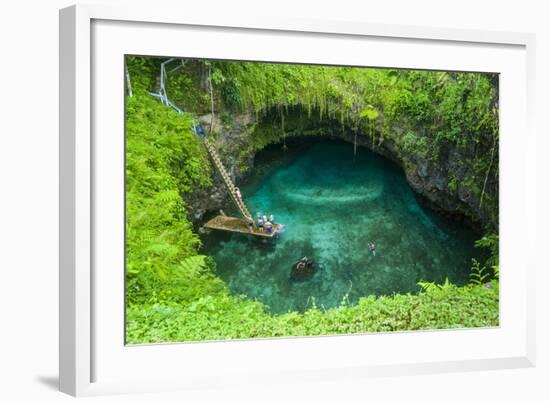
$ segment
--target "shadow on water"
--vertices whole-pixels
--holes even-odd
[[[313,297],[316,304],[327,308],[338,306],[347,293],[352,304],[362,296],[414,292],[419,291],[418,280],[442,282],[446,278],[459,285],[467,282],[472,258],[480,258],[480,252],[473,246],[477,235],[468,228],[446,220],[421,206],[399,167],[392,162],[363,148],[359,148],[353,161],[353,146],[345,142],[327,140],[319,141],[308,140],[283,152],[275,145],[257,154],[254,174],[241,188],[245,201],[253,214],[274,214],[276,221],[285,224],[285,231],[276,239],[264,241],[244,235],[214,232],[203,236],[204,252],[214,257],[218,265],[218,273],[232,292],[261,300],[274,314],[293,310],[302,311],[311,305]],[[314,261],[319,268],[309,280],[297,282],[290,279],[290,268],[303,255]],[[368,248],[368,242],[376,242],[376,256]]]

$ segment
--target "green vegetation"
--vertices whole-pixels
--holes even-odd
[[[169,302],[140,306],[132,306],[127,310],[128,330],[128,343],[176,341],[213,340],[266,337],[319,335],[406,330],[497,326],[499,322],[498,311],[498,281],[490,281],[491,289],[481,285],[469,285],[461,288],[448,283],[439,286],[433,284],[417,295],[408,294],[376,298],[372,296],[361,298],[357,305],[349,306],[344,302],[342,306],[324,311],[315,306],[304,313],[293,312],[274,316],[268,314],[261,303],[232,296],[225,290],[204,296],[188,304]],[[213,274],[210,280],[219,280]]]
[[[454,183],[457,191],[467,198],[474,197],[480,201],[475,205],[463,208],[461,212],[474,220],[482,214],[486,231],[496,231],[498,226],[498,78],[496,74],[396,70],[324,66],[191,60],[168,78],[169,96],[184,109],[201,114],[210,113],[209,82],[213,85],[215,109],[219,111],[254,113],[261,125],[249,137],[248,146],[240,152],[252,154],[269,144],[279,142],[286,136],[307,134],[313,120],[318,122],[309,132],[313,135],[332,135],[339,131],[344,135],[348,132],[353,132],[354,137],[368,137],[371,148],[375,150],[385,146],[392,149],[395,156],[406,166],[412,158],[420,156],[441,166],[452,165],[448,170],[448,180],[459,178]],[[457,170],[461,176],[455,177]]]
[[[200,253],[200,241],[187,217],[185,200],[188,195],[212,186],[212,174],[206,153],[191,131],[191,114],[180,115],[146,93],[156,89],[160,59],[128,57],[128,68],[132,81],[133,97],[126,97],[126,263],[127,343],[205,340],[464,327],[482,327],[499,325],[498,238],[495,234],[498,224],[498,124],[494,78],[488,75],[439,72],[403,71],[273,64],[211,62],[191,61],[169,77],[168,95],[182,108],[200,114],[209,112],[208,71],[215,90],[215,106],[225,127],[232,124],[232,112],[253,112],[262,121],[247,133],[250,144],[243,152],[252,152],[299,131],[301,120],[317,121],[312,132],[322,136],[328,126],[336,126],[368,137],[374,149],[387,141],[404,153],[440,161],[458,153],[456,169],[463,169],[462,177],[448,177],[454,193],[463,185],[481,197],[479,208],[489,215],[485,236],[477,244],[491,251],[492,257],[485,263],[473,262],[471,283],[461,288],[451,284],[420,283],[419,294],[399,294],[389,297],[365,297],[356,305],[349,305],[345,296],[340,307],[326,310],[313,305],[306,313],[293,312],[274,316],[260,302],[231,294],[223,281],[216,276],[214,261]],[[262,122],[275,120],[281,128],[262,129]]]
[[[141,303],[170,298],[174,285],[174,270],[183,266],[188,257],[196,255],[200,242],[187,219],[182,195],[192,189],[203,188],[210,185],[210,178],[207,159],[202,147],[194,138],[190,128],[190,120],[179,115],[144,93],[137,90],[135,96],[127,99],[126,188],[126,210],[127,216],[126,233],[127,256],[126,260],[127,298],[128,303]]]

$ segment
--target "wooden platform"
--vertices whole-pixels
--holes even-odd
[[[266,233],[265,230],[261,233],[257,228],[253,227],[251,232],[244,220],[239,218],[220,215],[208,221],[204,226],[204,228],[233,232],[268,238],[275,236],[279,230],[280,226],[279,224],[273,224],[273,229],[271,234]]]

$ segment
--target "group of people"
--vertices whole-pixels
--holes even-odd
[[[257,226],[260,232],[263,232],[265,227],[265,229],[266,233],[271,234],[273,231],[274,221],[274,219],[273,215],[270,215],[269,218],[265,215],[262,216],[259,212],[258,215]]]
[[[271,234],[273,231],[273,226],[275,222],[271,213],[268,218],[264,213],[263,217],[260,212],[258,214],[258,223],[257,221],[258,230],[263,233],[265,228],[266,233]],[[249,231],[252,232],[254,231],[254,220],[251,218],[247,218],[248,228]],[[242,201],[242,195],[240,189],[236,186],[234,192],[236,198],[240,201]]]
[[[262,216],[260,213],[257,213],[258,217],[257,224],[258,229],[260,232],[264,232],[264,228],[266,233],[270,234],[273,232],[274,224],[274,218],[272,214],[268,217],[265,215]],[[242,195],[239,188],[235,186],[234,193],[236,197],[239,201],[242,201]],[[254,222],[251,218],[247,218],[247,222],[249,231],[253,233]]]

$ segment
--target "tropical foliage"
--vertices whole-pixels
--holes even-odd
[[[129,57],[127,61],[134,96],[126,96],[126,265],[127,341],[133,343],[348,333],[440,328],[498,326],[498,238],[495,224],[485,229],[487,233],[477,244],[491,251],[492,257],[485,263],[474,261],[470,283],[462,288],[449,283],[419,283],[419,294],[400,294],[388,297],[364,297],[355,305],[349,305],[345,297],[339,307],[327,310],[314,305],[304,313],[292,312],[273,316],[260,302],[231,294],[223,281],[216,276],[215,261],[200,253],[201,242],[187,216],[185,199],[193,191],[203,190],[212,184],[212,173],[204,150],[191,129],[193,115],[177,113],[147,93],[158,89],[159,58]],[[498,183],[498,155],[493,151],[499,140],[494,102],[496,88],[490,75],[439,72],[403,71],[274,64],[190,61],[169,77],[168,93],[181,108],[200,114],[210,111],[209,84],[215,88],[215,107],[229,120],[231,110],[250,111],[267,120],[275,115],[278,121],[291,121],[293,112],[300,109],[307,118],[325,119],[369,137],[374,148],[387,140],[405,151],[435,159],[441,158],[452,149],[461,149],[470,155],[468,178],[459,183],[479,191],[487,211],[499,204],[495,187]],[[250,134],[253,150],[280,140],[282,130],[256,130]],[[395,130],[395,122],[407,127],[406,131]],[[292,134],[292,123],[285,128]]]
[[[487,284],[458,287],[447,282],[442,285],[423,283],[424,291],[415,295],[408,294],[376,298],[372,296],[361,298],[358,304],[341,306],[326,310],[321,309],[315,305],[304,313],[292,312],[279,315],[269,315],[262,303],[230,295],[223,287],[223,283],[219,283],[220,291],[206,294],[190,303],[170,302],[160,302],[144,305],[133,305],[127,309],[127,340],[132,343],[178,341],[213,340],[265,337],[317,335],[406,330],[497,326],[499,322],[498,308],[499,292],[498,281],[494,280]],[[212,275],[208,279],[214,281],[220,280]]]
[[[183,109],[205,114],[211,112],[210,91],[212,87],[216,111],[253,112],[261,123],[266,120],[267,124],[252,133],[246,153],[255,152],[268,144],[281,141],[284,136],[306,135],[313,121],[322,121],[312,135],[334,135],[335,127],[341,127],[340,132],[353,131],[355,135],[369,137],[372,149],[380,148],[385,144],[393,149],[396,155],[420,157],[442,164],[454,164],[448,173],[448,181],[457,193],[472,192],[479,201],[477,206],[487,218],[488,230],[497,231],[498,224],[498,76],[493,74],[380,69],[310,65],[189,60],[180,69],[168,75],[167,84],[169,96]],[[143,72],[143,62],[157,67],[161,60],[146,58],[130,58],[129,64],[138,63]],[[151,67],[148,81],[151,89],[157,85],[158,68]]]
[[[197,254],[200,242],[187,219],[182,194],[194,189],[201,188],[210,185],[210,176],[206,155],[190,130],[190,120],[161,105],[154,99],[138,91],[135,96],[127,99],[126,154],[126,258],[127,298],[128,302],[149,302],[158,298],[161,299],[173,291],[174,270],[178,266],[184,266],[184,262]]]

